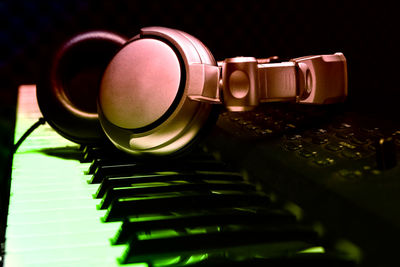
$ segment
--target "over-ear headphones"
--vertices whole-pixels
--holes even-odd
[[[226,59],[217,63],[207,47],[196,38],[182,31],[161,27],[148,27],[141,30],[140,34],[125,42],[124,38],[106,34],[102,35],[101,40],[119,47],[118,52],[111,58],[107,57],[105,61],[110,60],[99,82],[97,104],[98,119],[105,133],[111,142],[120,149],[134,155],[166,155],[182,151],[192,143],[215,116],[217,104],[224,104],[227,109],[233,111],[251,110],[261,102],[280,101],[294,101],[299,103],[320,104],[333,103],[343,101],[347,94],[347,70],[345,57],[342,53],[296,58],[286,62],[272,63],[267,59],[261,60],[251,57],[239,57]],[[38,98],[42,111],[46,117],[44,105],[48,105],[43,95],[52,92],[58,102],[69,102],[70,106],[75,105],[64,91],[73,89],[62,87],[45,91],[38,87]],[[70,126],[60,127],[58,117],[49,117],[51,124],[64,129]],[[90,139],[86,134],[83,138],[77,137],[70,139],[77,141]],[[81,119],[83,113],[79,111],[72,115]],[[70,132],[66,130],[60,133],[69,138]],[[95,117],[93,111],[93,118],[88,116],[83,119],[88,121]],[[65,110],[71,107],[61,103]]]

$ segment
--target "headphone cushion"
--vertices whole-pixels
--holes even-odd
[[[126,38],[115,33],[104,31],[92,31],[79,34],[70,39],[66,42],[56,51],[55,55],[45,68],[46,70],[43,74],[37,86],[37,98],[40,109],[45,119],[59,134],[72,141],[83,144],[94,144],[106,141],[106,139],[98,120],[96,100],[102,75],[107,65],[112,58],[127,40]]]

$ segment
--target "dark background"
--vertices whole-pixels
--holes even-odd
[[[348,59],[349,97],[346,105],[348,109],[366,113],[378,113],[383,116],[396,120],[399,114],[397,106],[400,94],[398,76],[398,45],[394,40],[399,33],[397,7],[380,1],[369,3],[365,1],[256,1],[252,0],[232,1],[134,1],[130,0],[118,1],[73,0],[65,1],[38,1],[18,0],[8,1],[0,0],[0,186],[2,190],[7,189],[10,166],[10,148],[12,144],[17,88],[19,84],[36,83],[46,61],[52,55],[51,51],[68,38],[80,32],[97,29],[104,29],[118,32],[129,37],[136,35],[142,26],[163,26],[175,28],[188,32],[203,41],[209,48],[218,61],[226,57],[244,56],[266,57],[276,55],[286,58],[325,53],[343,52]],[[7,202],[7,196],[2,192],[0,212],[4,212]]]

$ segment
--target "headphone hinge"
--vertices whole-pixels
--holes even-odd
[[[199,63],[194,63],[189,65],[189,87],[188,97],[192,100],[201,102],[205,102],[215,104],[222,104],[220,97],[219,87],[220,79],[220,68],[217,66]]]
[[[246,111],[254,109],[259,103],[260,94],[259,93],[259,75],[257,63],[257,59],[253,57],[236,57],[234,58],[227,58],[220,64],[222,67],[222,75],[221,84],[223,95],[223,101],[227,109],[231,111]]]

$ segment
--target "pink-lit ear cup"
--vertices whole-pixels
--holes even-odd
[[[100,88],[98,103],[98,109],[99,119],[104,131],[113,144],[120,149],[133,155],[158,156],[177,154],[185,150],[193,144],[208,126],[213,123],[217,113],[214,105],[208,103],[193,101],[188,96],[194,86],[201,84],[202,75],[196,75],[190,67],[196,64],[206,64],[215,66],[216,62],[206,47],[198,40],[192,36],[177,30],[160,27],[149,27],[141,30],[141,34],[129,40],[111,61],[104,73]]]
[[[97,109],[97,99],[101,78],[105,69],[109,62],[126,41],[126,38],[111,32],[101,31],[93,31],[77,35],[69,40],[60,47],[37,86],[37,96],[40,109],[45,119],[59,134],[72,141],[83,144],[94,144],[104,142],[106,138],[102,130],[98,120]]]
[[[140,39],[125,45],[112,60],[103,76],[99,98],[100,104],[105,117],[116,126],[127,129],[138,129],[149,126],[162,118],[172,105],[178,93],[181,80],[181,68],[179,60],[174,51],[165,43],[159,40],[151,39]]]

